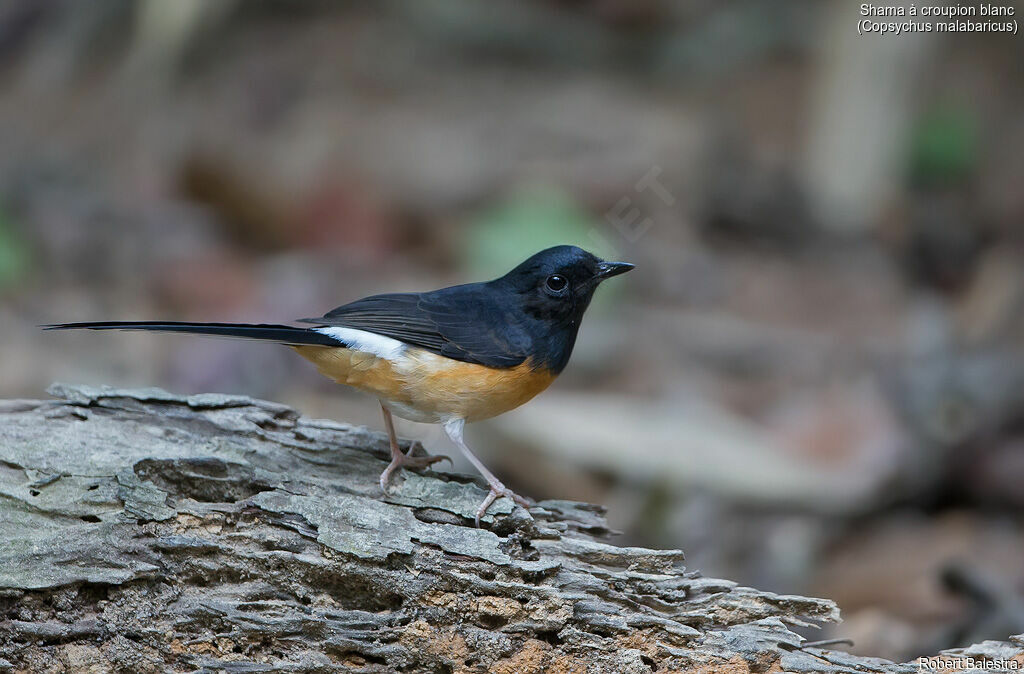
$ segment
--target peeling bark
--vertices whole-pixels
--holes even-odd
[[[917,672],[917,664],[895,664],[802,645],[791,627],[838,620],[838,608],[828,600],[771,594],[687,571],[680,551],[617,547],[604,541],[610,533],[598,506],[547,500],[533,509],[533,519],[503,499],[486,516],[484,530],[471,526],[484,490],[467,477],[441,473],[403,473],[388,496],[380,495],[376,480],[388,457],[385,436],[342,424],[302,418],[289,407],[239,396],[214,395],[178,396],[154,389],[128,390],[54,385],[54,401],[0,401],[0,671],[91,671],[620,672],[682,671]],[[1021,640],[975,647],[1020,657]]]

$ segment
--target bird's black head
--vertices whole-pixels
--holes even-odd
[[[519,308],[539,332],[552,343],[547,365],[556,372],[560,371],[568,361],[582,317],[590,302],[596,288],[603,280],[630,271],[635,265],[622,262],[607,262],[576,246],[564,245],[546,249],[532,256],[505,275],[493,282],[514,293],[519,302]]]

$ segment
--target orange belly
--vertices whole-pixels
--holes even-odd
[[[549,371],[532,367],[529,360],[513,368],[499,369],[450,359],[422,349],[408,347],[394,360],[381,358],[371,353],[338,347],[294,346],[298,353],[315,364],[320,372],[336,381],[376,396],[396,415],[410,420],[437,423],[454,417],[474,421],[492,417],[520,406],[548,387],[556,376]]]

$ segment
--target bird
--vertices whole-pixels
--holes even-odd
[[[448,456],[414,456],[415,445],[406,453],[400,449],[392,416],[419,422],[440,424],[448,436],[485,480],[490,491],[476,512],[475,525],[497,499],[505,496],[529,511],[531,502],[506,487],[473,453],[464,440],[464,424],[491,418],[519,407],[547,388],[568,364],[584,314],[600,282],[632,270],[633,263],[606,261],[576,246],[562,245],[539,251],[502,276],[490,281],[457,285],[426,292],[387,293],[369,296],[338,307],[320,317],[295,320],[304,325],[213,323],[166,321],[113,321],[62,323],[40,326],[47,330],[134,330],[192,334],[274,342],[291,347],[329,378],[378,398],[389,440],[391,460],[378,480],[385,495],[392,476],[401,468],[424,469]]]

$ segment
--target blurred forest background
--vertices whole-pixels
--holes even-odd
[[[175,336],[39,332],[37,324],[76,320],[141,319],[288,322],[375,292],[424,289],[495,277],[541,247],[568,242],[639,266],[603,288],[584,325],[572,364],[550,391],[519,410],[469,428],[469,442],[510,487],[535,498],[581,499],[606,504],[621,541],[685,549],[690,567],[775,591],[825,596],[839,601],[846,621],[823,636],[852,637],[857,652],[900,658],[1024,631],[1024,40],[1005,34],[857,36],[858,2],[606,0],[308,2],[213,0],[8,0],[0,10],[0,396],[39,397],[51,380],[249,394],[291,403],[305,413],[382,428],[376,401],[329,383],[286,348]],[[454,454],[437,428],[401,422],[402,435],[424,438],[430,451]]]

